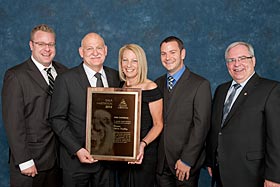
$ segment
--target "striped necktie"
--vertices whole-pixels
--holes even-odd
[[[223,111],[223,115],[222,124],[221,126],[223,126],[225,120],[230,111],[233,100],[236,93],[236,90],[242,86],[239,84],[234,84],[233,87],[232,91],[229,96],[224,105]]]
[[[51,68],[46,68],[44,69],[47,73],[47,74],[49,82],[49,91],[51,95],[53,94],[54,84],[54,78],[51,73]]]
[[[171,76],[168,76],[168,87],[169,93],[171,91],[174,85],[173,84],[175,79]]]

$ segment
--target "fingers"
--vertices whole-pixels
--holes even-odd
[[[212,177],[212,169],[209,167],[207,167],[208,172],[211,177]]]
[[[181,171],[177,169],[176,172],[176,178],[177,176],[178,180],[183,181],[184,179],[187,180],[189,179],[190,173],[188,172]]]
[[[95,160],[86,149],[82,148],[76,153],[76,154],[79,159],[81,163],[87,163],[89,164],[97,162],[99,160]]]
[[[21,171],[22,174],[30,177],[34,177],[37,175],[35,174],[39,174],[38,173],[35,165],[32,166],[26,169]]]

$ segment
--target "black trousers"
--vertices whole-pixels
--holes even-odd
[[[173,174],[168,165],[166,161],[165,161],[163,170],[162,174],[157,173],[157,183],[159,187],[198,187],[198,182],[199,178],[200,170],[199,170],[194,174],[191,175],[188,180],[180,181],[177,179],[176,175]]]
[[[214,168],[212,170],[212,182],[211,186],[214,187],[223,187],[220,175],[219,165],[217,163]]]
[[[76,172],[74,171],[68,172],[64,170],[63,171],[63,187],[114,187],[115,185],[115,171],[107,168],[101,167],[100,169],[95,172],[86,172],[88,173],[82,172]]]
[[[61,187],[62,185],[62,175],[59,168],[56,166],[48,170],[42,171],[38,171],[38,174],[34,177],[28,176],[21,174],[20,170],[19,168],[12,165],[10,165],[10,186],[13,187]]]

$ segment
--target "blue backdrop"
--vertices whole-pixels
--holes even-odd
[[[245,0],[176,0],[172,1],[164,0],[152,0],[146,1],[142,0],[78,0],[56,1],[47,0],[41,1],[31,0],[27,1],[9,0],[0,0],[0,48],[1,54],[0,73],[0,86],[2,87],[4,72],[10,67],[22,62],[30,56],[30,50],[28,45],[30,32],[35,25],[42,23],[48,24],[55,29],[57,36],[57,54],[55,59],[69,67],[77,66],[81,61],[78,52],[80,41],[85,34],[92,31],[101,34],[104,38],[109,50],[106,65],[117,68],[118,49],[126,43],[136,43],[143,47],[147,54],[149,69],[149,78],[153,80],[165,72],[160,63],[159,43],[166,37],[170,35],[176,35],[184,41],[187,52],[185,63],[191,70],[205,77],[210,81],[213,93],[217,85],[230,79],[225,66],[224,57],[224,51],[228,44],[234,41],[241,40],[251,43],[255,49],[257,61],[256,71],[262,76],[280,81],[280,52],[280,0]],[[9,185],[8,152],[8,146],[1,116],[0,119],[0,186],[5,187]],[[209,177],[203,170],[200,182],[200,187],[209,186]]]

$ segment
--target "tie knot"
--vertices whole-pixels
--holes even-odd
[[[233,86],[235,90],[236,90],[242,86],[239,84],[234,84]]]
[[[168,80],[169,82],[173,82],[174,80],[175,79],[171,76],[168,76]]]
[[[97,72],[94,76],[98,79],[101,79],[101,73]]]
[[[44,68],[44,69],[48,74],[51,73],[51,68]]]

